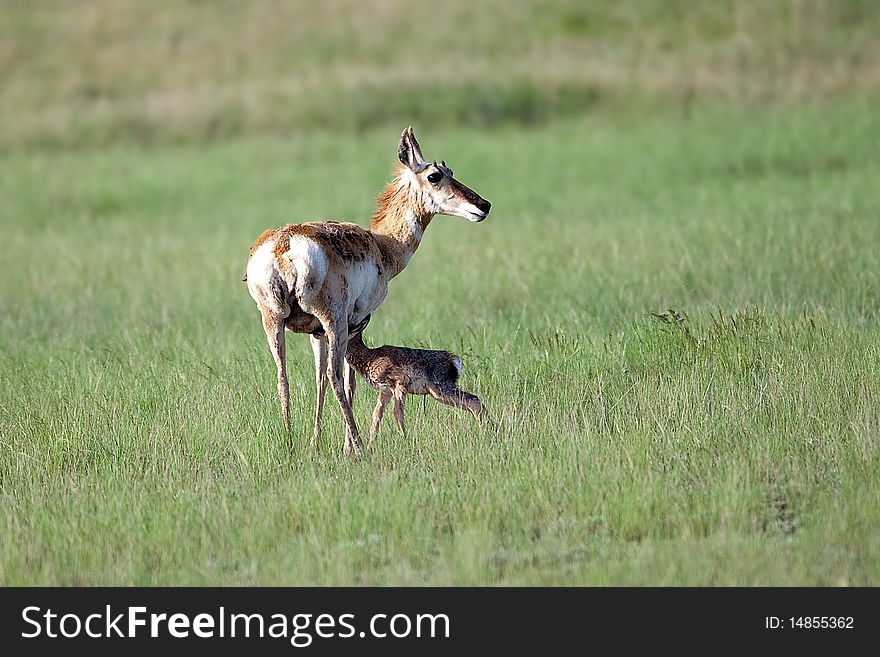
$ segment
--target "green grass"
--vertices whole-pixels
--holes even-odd
[[[286,135],[293,131],[324,129],[359,131],[390,125],[474,126],[543,125],[557,118],[658,102],[687,106],[699,98],[758,106],[770,101],[831,101],[856,92],[879,99],[880,15],[874,0],[627,0],[607,3],[578,0],[445,0],[441,6],[404,0],[304,2],[206,2],[198,0],[93,0],[82,2],[3,0],[0,8],[0,147],[78,148],[122,142],[156,144],[209,141],[244,135]]]
[[[877,7],[871,0],[543,2],[354,3],[46,2],[0,1],[0,425],[0,584],[666,584],[877,585],[880,581],[880,243]],[[377,449],[357,462],[342,456],[342,424],[335,402],[328,402],[324,444],[312,449],[313,373],[305,337],[288,336],[294,441],[288,449],[274,392],[274,370],[254,305],[240,280],[248,247],[262,230],[290,221],[332,218],[366,222],[393,161],[399,130],[413,122],[427,156],[447,159],[461,179],[494,203],[490,220],[478,225],[440,216],[368,328],[371,341],[454,349],[466,359],[462,386],[481,395],[499,425],[497,434],[480,430],[468,414],[410,400],[406,440],[386,421]],[[362,384],[354,411],[365,430],[374,397]]]
[[[479,225],[437,216],[411,264],[395,282],[367,332],[372,341],[455,349],[466,358],[462,386],[481,395],[500,426],[497,436],[480,430],[471,417],[434,403],[409,402],[407,440],[386,423],[376,451],[357,462],[342,456],[342,423],[335,403],[328,403],[324,442],[316,452],[310,445],[313,392],[311,358],[304,336],[288,335],[294,445],[286,448],[274,391],[274,371],[254,305],[240,279],[249,244],[263,229],[289,221],[337,217],[365,222],[394,158],[398,127],[350,135],[313,130],[276,138],[249,136],[214,144],[7,152],[0,156],[0,228],[4,241],[0,299],[0,584],[879,584],[880,571],[880,333],[877,114],[871,103],[854,96],[830,103],[741,107],[719,102],[585,115],[526,129],[510,125],[491,130],[415,125],[427,156],[446,159],[464,181],[494,203],[491,218]],[[354,411],[365,429],[374,396],[361,384]]]

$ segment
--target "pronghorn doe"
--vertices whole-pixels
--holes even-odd
[[[399,167],[378,198],[369,231],[355,224],[330,221],[292,224],[264,232],[251,247],[245,275],[250,295],[256,301],[277,370],[277,388],[285,425],[289,433],[289,387],[286,373],[284,329],[299,333],[309,333],[315,361],[317,396],[313,441],[319,442],[328,375],[346,424],[344,453],[359,453],[361,448],[350,400],[354,384],[354,372],[344,367],[349,326],[358,324],[385,300],[389,281],[404,269],[421,242],[424,231],[436,214],[457,215],[477,223],[487,218],[491,204],[454,178],[446,163],[426,162],[411,127],[402,133],[398,146]]]
[[[406,395],[429,395],[442,403],[469,411],[481,422],[488,419],[488,414],[478,397],[459,388],[457,382],[462,370],[462,360],[458,355],[442,350],[429,350],[387,345],[375,348],[368,348],[363,341],[363,332],[370,319],[369,315],[358,326],[351,327],[346,360],[379,394],[373,415],[368,449],[375,440],[387,403],[394,399],[394,417],[402,432],[406,433],[404,422],[404,400]]]

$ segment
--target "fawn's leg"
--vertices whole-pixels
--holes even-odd
[[[390,392],[385,390],[379,392],[377,403],[374,410],[370,434],[370,439],[367,447],[369,449],[372,445],[378,433],[379,427],[386,407],[392,396]]]
[[[394,417],[402,433],[406,436],[406,432],[404,420],[404,406],[405,390],[401,387],[396,387],[393,392],[394,404]]]
[[[488,413],[478,397],[470,393],[460,390],[457,386],[443,387],[429,385],[428,388],[429,393],[433,398],[442,403],[469,411],[481,422],[488,419]]]
[[[310,341],[313,352],[315,364],[317,403],[315,415],[313,439],[313,444],[316,448],[321,442],[323,409],[327,387],[329,380],[327,374],[327,343],[325,338],[310,335]]]

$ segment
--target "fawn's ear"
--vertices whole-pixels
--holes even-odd
[[[358,333],[362,333],[371,320],[371,314],[369,314],[362,320],[357,324],[349,327],[349,334],[350,336]]]
[[[424,168],[425,162],[419,145],[414,135],[412,127],[411,126],[402,132],[398,147],[398,157],[400,162],[416,173]]]

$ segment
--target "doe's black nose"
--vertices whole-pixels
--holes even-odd
[[[481,199],[477,204],[477,206],[482,212],[487,213],[491,210],[491,203],[485,199]]]

